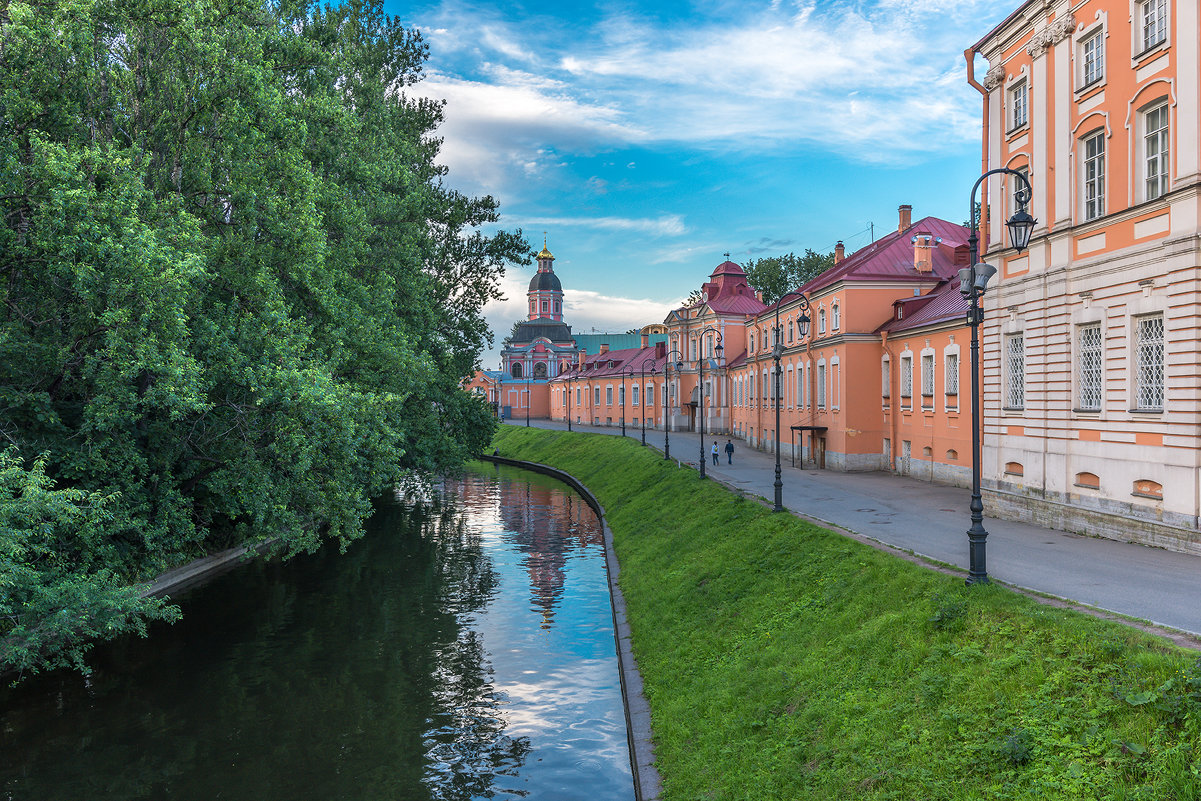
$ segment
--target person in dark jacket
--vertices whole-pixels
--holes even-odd
[[[731,440],[728,439],[724,449],[728,459],[728,463],[732,465],[732,458],[734,451],[734,447]]]

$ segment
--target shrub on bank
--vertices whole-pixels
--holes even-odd
[[[503,456],[554,465],[581,480],[604,505],[620,562],[635,652],[651,706],[656,753],[666,799],[1201,799],[1201,660],[1169,643],[1126,626],[1047,606],[996,585],[966,588],[962,579],[929,570],[739,496],[631,439],[503,426],[493,442]]]

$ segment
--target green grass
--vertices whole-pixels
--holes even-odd
[[[1195,654],[1123,625],[1047,606],[998,586],[965,588],[963,580],[924,568],[787,515],[775,515],[630,439],[503,426],[494,441],[502,456],[550,464],[575,475],[601,500],[614,535],[637,658],[650,704],[657,759],[666,799],[904,799],[1201,799],[1201,667]]]

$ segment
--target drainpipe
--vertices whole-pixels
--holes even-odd
[[[981,156],[981,175],[989,171],[988,152],[990,132],[989,127],[990,118],[989,111],[989,92],[974,77],[974,57],[977,53],[976,49],[970,48],[963,51],[967,66],[967,82],[982,95],[982,115],[983,123],[982,136],[983,146]],[[982,260],[988,249],[988,236],[979,236],[978,256]],[[982,208],[988,208],[989,192],[987,180],[981,188],[982,194],[981,202]],[[984,215],[980,214],[980,224],[983,225]],[[991,226],[991,215],[989,215],[989,223]]]

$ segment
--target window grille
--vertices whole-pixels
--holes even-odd
[[[1137,333],[1137,409],[1162,409],[1164,405],[1164,320],[1161,314],[1139,319]]]
[[[1102,353],[1101,328],[1099,324],[1080,326],[1078,333],[1077,379],[1078,389],[1078,408],[1086,410],[1100,410],[1102,403]]]
[[[957,395],[959,383],[959,371],[958,367],[959,357],[958,353],[951,353],[946,355],[945,360],[945,394],[950,395]]]
[[[631,388],[631,405],[637,406],[640,405],[639,396],[640,398],[640,392],[639,387],[636,385]]]
[[[1012,335],[1006,339],[1007,396],[1006,408],[1014,409],[1024,409],[1024,337],[1020,335]]]
[[[818,408],[826,408],[826,365],[818,363],[817,372],[816,404]]]
[[[1166,40],[1167,36],[1167,0],[1146,0],[1141,4],[1142,22],[1142,49],[1146,50]]]
[[[1146,199],[1151,200],[1159,197],[1168,191],[1169,175],[1169,107],[1165,104],[1147,112],[1144,116],[1146,130],[1144,138],[1145,160],[1145,177]]]
[[[912,398],[913,378],[912,357],[902,357],[901,362],[901,395],[903,399]]]
[[[606,404],[612,405],[613,401],[613,387],[606,387]]]
[[[1082,86],[1086,86],[1101,80],[1104,76],[1103,49],[1103,31],[1098,31],[1086,39],[1081,45],[1083,60]]]
[[[653,384],[648,384],[645,389],[644,396],[646,400],[646,405],[653,405],[654,401],[654,393]]]
[[[601,389],[598,387],[594,389],[594,405],[600,405],[601,401]]]
[[[890,363],[888,359],[884,359],[882,362],[882,398],[890,398]]]
[[[934,358],[934,354],[924,354],[922,357],[922,375],[921,379],[922,395],[928,397],[933,396],[934,392],[935,377]]]

